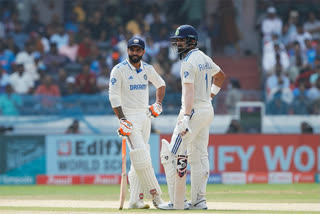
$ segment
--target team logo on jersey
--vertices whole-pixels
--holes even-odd
[[[180,30],[179,32],[180,28],[179,26],[176,30],[175,35],[178,36],[180,32]]]
[[[129,80],[134,78],[131,76],[130,75]]]
[[[185,71],[184,74],[184,78],[186,78],[189,74],[189,72]]]
[[[113,86],[115,84],[117,80],[114,78],[113,79],[112,77],[111,82]]]
[[[144,74],[144,79],[147,80],[147,76],[148,75]]]

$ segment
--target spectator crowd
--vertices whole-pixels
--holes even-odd
[[[267,108],[267,113],[272,114],[320,114],[320,22],[317,10],[310,10],[306,13],[300,13],[299,10],[288,10],[288,16],[277,14],[277,9],[272,6],[267,8],[264,18],[261,23],[262,41],[262,64],[265,89],[265,97]]]

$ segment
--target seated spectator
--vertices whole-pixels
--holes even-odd
[[[6,70],[0,67],[0,94],[2,94],[5,90],[6,86],[10,83],[10,78],[6,71],[4,71]]]
[[[72,124],[69,126],[65,132],[67,134],[78,134],[82,133],[80,131],[79,125],[79,121],[75,119],[76,120],[73,120]]]
[[[276,34],[281,35],[282,27],[282,21],[281,19],[277,17],[276,10],[274,7],[269,7],[267,10],[267,16],[262,22],[262,28],[261,30],[263,34],[263,40],[264,42],[271,41],[272,34]]]
[[[296,41],[297,42],[292,43],[292,48],[289,49],[289,55],[290,65],[288,69],[288,76],[290,80],[290,82],[295,82],[296,79],[299,74],[302,73],[303,70],[307,64],[307,60],[305,54],[304,56],[302,49],[301,51],[300,43]]]
[[[60,97],[60,92],[59,87],[55,84],[54,84],[51,76],[47,75],[43,78],[42,84],[41,84],[36,88],[35,95],[53,96]]]
[[[299,95],[307,96],[308,92],[308,88],[307,90],[305,81],[301,80],[298,84],[298,87],[294,88],[293,90],[293,94],[295,98],[301,96]]]
[[[310,33],[313,39],[320,39],[320,22],[319,18],[318,20],[314,11],[310,11],[308,14],[308,19],[304,24],[304,30]]]
[[[316,62],[315,66],[314,73],[310,75],[309,80],[309,84],[310,82],[311,87],[315,85],[317,80],[318,78],[319,80],[320,74],[320,57],[314,62]]]
[[[280,64],[282,68],[282,71],[286,72],[289,67],[289,58],[287,52],[283,49],[280,48],[280,44],[279,43],[275,43],[274,45],[274,49],[268,52],[264,52],[263,59],[263,63],[262,61],[264,72],[265,70],[266,76],[268,76],[275,72],[274,71],[277,64]]]
[[[7,49],[6,50],[5,45],[3,40],[0,40],[0,59],[1,63],[0,66],[10,74],[12,72],[11,67],[12,64],[15,60],[15,56],[13,52],[9,49]]]
[[[34,45],[30,42],[26,42],[25,47],[25,49],[19,52],[16,57],[16,63],[21,64],[23,64],[25,68],[25,72],[35,81],[39,80],[39,74],[37,70],[33,53],[34,51]]]
[[[276,67],[275,74],[273,74],[267,78],[266,83],[266,91],[268,96],[272,90],[276,89],[276,90],[280,89],[289,88],[290,86],[290,82],[287,76],[284,75],[282,71],[282,66],[278,64]]]
[[[33,78],[27,73],[25,72],[24,65],[22,64],[16,64],[14,67],[14,74],[13,72],[10,76],[10,83],[13,89],[14,93],[21,94],[28,94],[32,92],[34,88],[35,83]]]
[[[43,61],[47,68],[47,71],[52,75],[53,75],[57,76],[59,68],[63,67],[63,66],[66,62],[66,57],[57,52],[58,51],[56,43],[51,43],[50,46],[50,51],[44,55],[43,60]]]
[[[303,25],[300,23],[298,23],[297,28],[297,34],[293,37],[293,41],[298,41],[300,45],[302,50],[305,51],[306,49],[305,40],[312,40],[312,37],[310,33],[305,31],[303,28]]]
[[[315,84],[313,84],[313,86],[308,90],[307,95],[308,97],[312,102],[318,99],[320,99],[320,78],[319,76]]]
[[[69,76],[68,78],[67,76],[66,83],[66,91],[65,89],[64,94],[61,95],[65,96],[69,96],[74,95],[78,93],[77,91],[76,84],[75,85],[76,81],[75,78],[73,76]]]
[[[24,46],[28,39],[28,34],[23,31],[23,28],[22,23],[18,22],[16,22],[14,28],[14,32],[12,32],[8,35],[13,39],[15,43],[18,47],[21,52],[25,47]]]
[[[290,107],[290,113],[302,115],[311,113],[311,104],[312,104],[310,100],[304,92],[303,91],[299,93],[298,93],[297,97],[296,95]],[[304,90],[301,88],[303,87],[302,85],[300,90]]]
[[[105,67],[97,77],[97,86],[99,93],[106,95],[108,94],[109,84],[110,76],[110,72],[108,68],[109,67]]]
[[[300,126],[301,132],[303,134],[313,134],[313,130],[312,126],[308,123],[306,122],[302,122]]]
[[[55,107],[57,103],[56,101],[56,97],[60,97],[60,91],[58,85],[54,84],[51,76],[47,75],[43,78],[42,83],[36,88],[35,95],[40,95],[41,97],[41,102],[42,106],[47,108],[51,108]]]
[[[237,102],[241,101],[242,97],[241,86],[239,80],[235,79],[231,79],[229,84],[230,86],[227,92],[225,104],[226,104],[228,111],[228,112],[230,115],[234,115],[235,113],[236,106]]]
[[[96,81],[96,77],[94,73],[90,71],[90,67],[89,63],[84,63],[82,67],[82,72],[76,76],[76,83],[77,91],[82,94],[93,94],[97,92]]]
[[[285,115],[289,113],[289,107],[288,103],[283,100],[283,95],[282,90],[277,90],[273,95],[271,99],[267,104],[267,109],[266,107],[267,114],[280,115]]]
[[[95,73],[96,76],[99,76],[102,72],[103,74],[105,69],[109,70],[109,69],[106,62],[106,57],[101,55],[100,55],[96,58],[98,59],[93,60],[90,66],[90,70]]]
[[[55,32],[50,38],[50,43],[55,43],[57,44],[57,48],[59,49],[63,46],[68,44],[69,36],[65,31],[63,26],[61,25],[60,24],[57,28],[56,34]]]
[[[93,43],[93,41],[91,39],[89,34],[87,34],[86,36],[85,34],[83,41],[79,44],[78,49],[77,55],[78,59],[79,62],[81,63],[89,57],[91,53],[91,47]]]
[[[62,45],[59,49],[59,53],[62,55],[66,56],[71,62],[75,62],[77,58],[78,46],[79,45],[74,42],[74,38],[73,35],[70,34],[69,36],[68,43],[66,45]]]
[[[233,134],[242,133],[243,131],[239,121],[235,119],[232,119],[229,126],[227,132],[225,133],[229,134]]]
[[[9,116],[14,116],[19,115],[19,108],[23,107],[22,106],[22,101],[20,95],[13,93],[13,90],[10,84],[6,86],[4,94],[0,95],[0,114],[3,115]]]

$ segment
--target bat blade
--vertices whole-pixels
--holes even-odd
[[[124,139],[122,139],[122,171],[121,176],[120,193],[120,203],[119,210],[122,210],[124,205],[124,203],[127,193],[127,181],[126,164],[126,140]]]

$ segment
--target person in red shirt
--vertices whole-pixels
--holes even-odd
[[[97,92],[96,79],[96,77],[94,73],[90,71],[90,64],[88,63],[84,63],[82,67],[82,72],[76,76],[76,85],[78,93],[83,94],[93,94]]]
[[[41,97],[41,104],[46,107],[53,107],[57,104],[55,96],[56,97],[60,97],[60,91],[59,87],[55,84],[54,84],[51,76],[47,75],[43,78],[42,83],[36,88],[35,95],[40,95]]]

